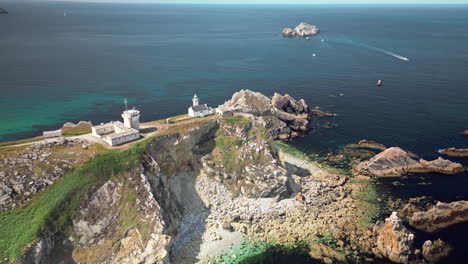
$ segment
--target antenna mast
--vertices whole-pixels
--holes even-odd
[[[125,97],[124,101],[125,107],[126,112],[128,109],[128,103]]]

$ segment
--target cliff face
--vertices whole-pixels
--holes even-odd
[[[200,157],[204,154],[211,151],[214,133],[218,126],[218,121],[212,121],[184,135],[177,134],[159,137],[149,143],[144,154],[142,166],[123,178],[112,179],[87,198],[73,222],[73,235],[71,241],[74,247],[72,254],[74,260],[80,263],[173,263],[170,259],[170,252],[174,237],[179,231],[179,225],[183,220],[185,195],[177,179],[181,174],[194,175],[199,171],[200,163]]]

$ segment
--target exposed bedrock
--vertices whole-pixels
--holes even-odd
[[[298,137],[307,132],[310,128],[309,121],[312,115],[312,111],[303,99],[297,101],[287,94],[283,96],[275,93],[272,99],[271,99],[260,93],[247,90],[242,90],[234,94],[231,99],[220,106],[220,107],[236,113],[247,114],[256,117],[261,117],[266,123],[266,127],[275,139],[285,139]]]
[[[451,148],[439,150],[439,153],[452,157],[468,157],[468,148],[463,149],[459,149],[452,147]]]
[[[422,255],[424,259],[431,263],[437,263],[443,259],[444,258],[450,255],[450,254],[453,250],[453,247],[447,243],[439,239],[438,239],[434,241],[429,240],[425,241],[422,247]]]
[[[381,152],[369,160],[359,163],[354,169],[355,172],[359,174],[370,175],[380,177],[395,177],[410,173],[421,173],[434,172],[446,174],[454,174],[463,172],[466,169],[461,164],[452,162],[441,158],[432,161],[428,161],[421,159],[418,161],[411,158],[409,153],[397,147],[392,147]]]
[[[421,230],[428,232],[435,232],[440,230],[451,226],[456,224],[468,221],[468,201],[456,201],[458,202],[447,203],[439,202],[434,206],[426,211],[418,211],[413,214],[409,219],[410,225]]]
[[[304,22],[301,22],[298,26],[293,29],[291,28],[284,28],[282,32],[282,35],[288,37],[298,36],[300,37],[311,36],[319,34],[320,32],[319,28],[317,26],[308,24]]]
[[[390,260],[397,263],[409,263],[411,257],[414,249],[414,236],[403,224],[400,218],[398,217],[396,212],[393,212],[390,217],[385,219],[385,222],[377,222],[374,227],[373,231],[377,238],[376,246],[373,250],[376,256],[388,258]]]

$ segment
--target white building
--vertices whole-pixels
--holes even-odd
[[[216,107],[216,114],[222,117],[228,117],[233,116],[233,115],[232,111],[228,110],[227,110],[223,108],[218,107],[217,109]]]
[[[92,135],[93,135],[101,139],[111,146],[119,145],[136,140],[140,138],[140,132],[139,134],[140,125],[139,121],[140,113],[137,109],[130,110],[123,111],[122,118],[124,119],[124,123],[117,121],[112,122],[92,127]]]
[[[192,98],[193,104],[192,106],[188,108],[188,115],[191,117],[202,117],[213,114],[213,110],[212,108],[207,106],[207,104],[200,105],[199,102],[199,100],[196,94],[195,94],[193,100]]]

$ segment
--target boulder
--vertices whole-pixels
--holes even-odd
[[[453,249],[449,244],[439,239],[433,242],[429,240],[425,241],[422,247],[422,254],[424,258],[428,261],[432,263],[436,263],[438,262],[445,257],[449,256]]]
[[[419,212],[415,212],[409,221],[410,225],[418,229],[428,232],[435,232],[440,230],[451,226],[456,224],[468,221],[468,201],[456,201],[458,202],[447,203],[439,202],[433,207],[426,211]]]
[[[396,212],[393,212],[389,218],[386,218],[384,223],[378,221],[375,225],[373,231],[377,238],[376,246],[373,250],[374,254],[379,257],[385,257],[394,262],[399,263],[409,263],[410,258],[413,254],[414,247],[413,246],[415,236],[404,226],[400,218],[398,217]]]

